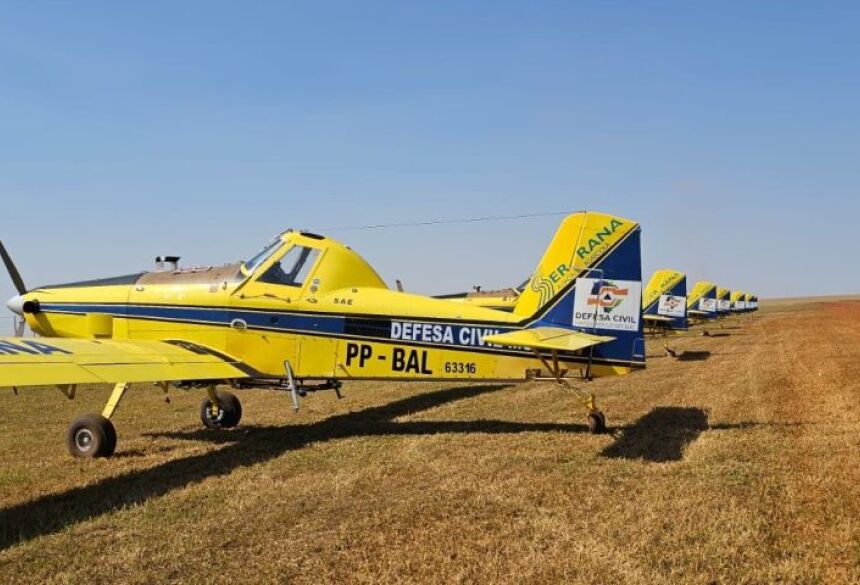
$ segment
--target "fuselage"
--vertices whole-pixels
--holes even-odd
[[[331,239],[307,233],[286,232],[250,261],[231,265],[133,274],[114,278],[38,288],[18,299],[32,331],[47,337],[95,338],[189,341],[240,360],[262,378],[283,378],[287,362],[296,377],[305,379],[370,378],[523,380],[540,367],[532,351],[522,348],[500,347],[484,342],[483,336],[533,326],[539,319],[491,309],[390,290],[376,272],[356,252]],[[573,352],[559,356],[569,369],[582,368],[589,362],[591,376],[626,373],[631,364],[590,357],[586,352]]]

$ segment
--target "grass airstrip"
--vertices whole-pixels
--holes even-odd
[[[505,385],[349,383],[342,401],[329,392],[307,398],[298,414],[291,413],[289,396],[269,391],[243,391],[243,426],[231,432],[203,431],[197,417],[201,392],[172,391],[169,404],[156,388],[141,386],[129,394],[114,418],[120,439],[114,459],[75,460],[66,454],[62,436],[75,415],[100,410],[110,388],[83,388],[74,402],[66,401],[56,389],[4,390],[0,407],[0,583],[232,583],[255,582],[336,583],[763,583],[847,583],[860,581],[860,299],[813,299],[764,303],[758,314],[734,319],[713,335],[670,338],[681,358],[663,358],[662,340],[649,342],[648,370],[592,383],[612,432],[599,436],[588,435],[582,411],[571,395],[548,383]]]

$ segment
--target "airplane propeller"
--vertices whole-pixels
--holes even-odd
[[[0,240],[0,255],[6,268],[12,282],[19,295],[16,300],[22,295],[26,294],[27,290],[20,273],[2,242]],[[14,315],[14,335],[17,337],[24,337],[26,321],[17,315]],[[12,305],[9,305],[11,310]]]
[[[22,278],[17,268],[11,258],[1,240],[0,243],[0,255],[12,281],[19,295],[23,295],[26,294],[27,290]]]

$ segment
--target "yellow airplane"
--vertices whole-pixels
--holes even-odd
[[[717,317],[727,317],[731,312],[730,290],[722,287],[717,287],[716,295],[717,303]]]
[[[479,286],[474,287],[472,291],[468,292],[440,295],[435,296],[432,298],[447,300],[453,302],[464,303],[472,306],[476,306],[511,312],[513,311],[522,292],[528,284],[527,280],[518,287],[492,290],[484,290]]]
[[[730,295],[731,311],[734,312],[744,312],[746,309],[746,293],[742,291],[737,290],[733,290]]]
[[[177,257],[164,258],[158,271],[26,290],[18,270],[1,244],[0,252],[19,294],[6,304],[24,319],[38,338],[0,338],[0,386],[57,385],[70,398],[79,384],[110,383],[115,387],[101,414],[88,414],[71,423],[65,440],[72,455],[82,457],[110,456],[115,450],[117,436],[110,418],[131,383],[147,383],[206,388],[207,394],[201,407],[201,419],[208,428],[234,427],[241,419],[241,404],[234,394],[215,388],[226,381],[234,388],[261,387],[290,391],[295,409],[300,397],[311,391],[340,388],[341,380],[490,380],[517,381],[548,377],[572,388],[585,405],[590,431],[601,432],[606,428],[605,416],[596,408],[593,395],[566,383],[569,379],[625,374],[646,364],[640,315],[641,289],[640,226],[634,221],[603,213],[581,212],[565,217],[511,313],[390,290],[376,272],[352,249],[334,240],[308,232],[286,231],[246,262],[216,267],[179,269]]]
[[[687,309],[688,319],[693,320],[696,324],[703,323],[716,317],[717,313],[717,302],[716,297],[717,291],[717,287],[714,283],[706,281],[697,281],[687,299]]]
[[[645,328],[653,337],[660,333],[665,335],[672,331],[687,330],[686,289],[686,275],[679,271],[664,269],[655,271],[644,290],[642,300],[642,316]],[[677,357],[676,351],[669,347],[668,340],[663,343],[666,357]]]
[[[671,330],[687,330],[687,304],[686,275],[679,271],[664,269],[654,272],[643,292],[642,311],[646,327],[650,328],[653,332]]]
[[[745,295],[745,305],[747,311],[754,311],[758,310],[758,297],[750,292]]]

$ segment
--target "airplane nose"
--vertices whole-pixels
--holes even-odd
[[[22,296],[18,295],[11,298],[6,302],[6,307],[11,311],[19,316],[23,316],[23,310],[24,300]]]

